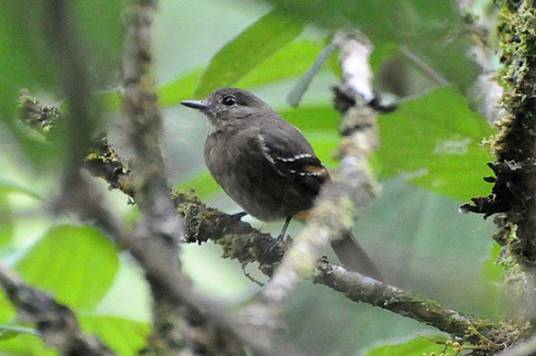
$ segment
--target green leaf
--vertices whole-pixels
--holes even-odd
[[[303,106],[292,109],[280,111],[280,115],[287,121],[302,130],[330,130],[336,133],[339,121],[340,121],[340,114],[330,106],[326,105],[320,105],[316,106]]]
[[[256,66],[253,70],[238,81],[236,85],[241,88],[253,88],[291,78],[303,76],[308,71],[323,48],[322,44],[318,42],[308,41],[296,41],[288,44],[275,54]]]
[[[379,175],[382,180],[402,174],[410,182],[438,193],[463,201],[475,196],[489,194],[490,186],[481,179],[491,173],[485,164],[491,160],[490,153],[479,147],[481,140],[492,134],[492,130],[487,122],[478,114],[470,110],[466,100],[455,88],[447,87],[435,91],[426,96],[412,102],[405,103],[393,113],[380,116],[380,139],[381,145],[376,157],[380,165]]]
[[[220,189],[217,183],[207,170],[203,170],[191,178],[190,178],[183,182],[179,183],[176,187],[178,189],[185,190],[189,190],[191,189],[195,191],[197,195],[201,198],[205,198],[215,193]]]
[[[439,337],[418,337],[407,342],[394,345],[379,346],[371,349],[364,355],[369,356],[405,356],[424,355],[433,353],[438,355],[442,355],[448,352],[452,352],[452,348],[448,347],[445,347],[444,343],[447,339],[437,336]]]
[[[47,347],[38,336],[34,336],[29,334],[20,334],[12,338],[5,340],[0,340],[0,352],[4,354],[10,355],[31,356],[35,355],[44,356],[52,356],[60,354],[52,348]]]
[[[437,70],[441,75],[465,88],[473,83],[478,73],[478,66],[467,57],[469,42],[464,31],[464,25],[461,17],[458,13],[455,2],[450,0],[438,0],[434,1],[422,0],[333,0],[326,2],[303,0],[267,0],[273,4],[280,7],[282,11],[301,17],[307,21],[311,21],[333,30],[351,25],[358,28],[368,36],[376,46],[382,46],[387,43],[395,43],[399,46],[405,45],[424,62]]]
[[[76,226],[64,225],[50,229],[18,262],[16,267],[25,281],[37,287],[53,294],[59,302],[66,304],[77,310],[87,311],[92,309],[99,303],[110,287],[113,281],[119,265],[114,245],[98,230],[88,226]]]
[[[110,348],[118,355],[133,355],[138,354],[138,351],[146,345],[148,334],[149,336],[150,326],[148,323],[144,323],[112,316],[84,315],[78,318],[83,331],[97,336]]]
[[[163,107],[167,107],[175,105],[179,103],[183,100],[189,99],[194,97],[194,94],[193,94],[195,86],[202,74],[202,70],[197,69],[159,88],[159,102]]]
[[[250,89],[282,80],[297,77],[304,74],[314,61],[319,52],[322,50],[322,46],[316,42],[310,41],[301,41],[290,43],[258,65],[238,81],[236,84],[239,88]],[[159,88],[159,92],[160,104],[164,107],[176,106],[181,100],[190,99],[194,97],[194,88],[203,73],[202,69],[196,69]],[[106,96],[111,103],[110,108],[118,108],[117,94],[107,93]]]
[[[276,8],[260,19],[223,47],[212,59],[207,69],[204,73],[195,91],[195,97],[205,97],[216,89],[233,85],[260,63],[275,53],[301,33],[306,23],[289,16]]]

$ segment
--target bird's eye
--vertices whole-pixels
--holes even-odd
[[[223,97],[222,102],[224,105],[229,106],[235,105],[237,102],[236,98],[235,97],[231,95],[228,95]]]

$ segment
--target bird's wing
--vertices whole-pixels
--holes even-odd
[[[313,191],[317,195],[321,186],[325,181],[329,180],[329,173],[315,154],[312,148],[303,135],[299,130],[292,126],[285,123],[282,125],[277,125],[262,128],[257,136],[257,142],[265,158],[277,173],[288,178],[293,181],[306,187]]]

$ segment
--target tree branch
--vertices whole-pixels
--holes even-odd
[[[9,299],[16,307],[20,317],[23,321],[34,323],[40,336],[47,345],[55,347],[64,355],[114,355],[111,351],[95,337],[86,335],[81,331],[74,313],[66,306],[57,302],[52,298],[46,294],[32,288],[25,284],[6,266],[0,263],[0,285],[5,291]]]
[[[158,104],[152,72],[151,29],[156,2],[152,0],[131,0],[128,10],[127,32],[123,62],[125,95],[123,105],[127,120],[126,131],[127,141],[135,155],[132,165],[132,169],[138,179],[134,183],[136,199],[141,211],[141,216],[132,237],[123,242],[144,268],[153,296],[153,333],[150,339],[149,352],[153,354],[173,354],[184,351],[193,353],[234,355],[243,354],[242,345],[234,333],[228,331],[227,324],[217,324],[202,314],[202,306],[191,303],[186,296],[192,283],[182,274],[178,252],[179,244],[182,238],[182,219],[176,213],[169,196],[163,159],[159,142],[162,135],[162,118]],[[204,339],[199,337],[200,332],[204,335]],[[170,283],[176,288],[170,290]],[[125,171],[121,170],[119,176]]]

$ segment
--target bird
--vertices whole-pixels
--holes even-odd
[[[230,198],[246,211],[238,216],[248,214],[262,221],[285,220],[282,229],[275,241],[283,240],[290,222],[294,218],[303,221],[307,219],[323,184],[331,180],[330,175],[301,131],[283,119],[266,103],[251,92],[237,88],[224,88],[213,91],[206,100],[184,100],[180,104],[199,111],[205,115],[208,120],[208,130],[204,148],[204,157],[205,163],[212,176]],[[382,275],[371,259],[353,236],[352,231],[346,231],[341,237],[332,240],[331,245],[340,262],[347,268],[381,281]]]

